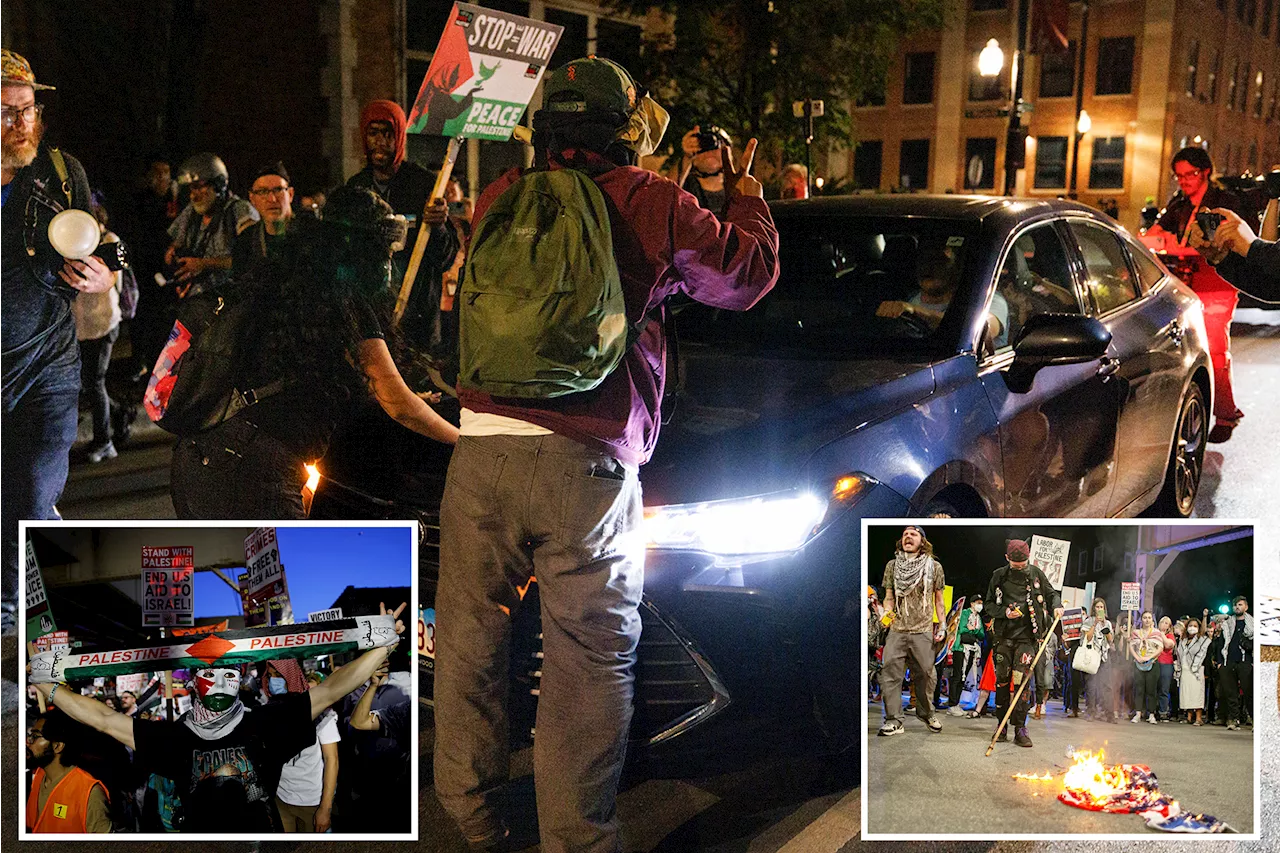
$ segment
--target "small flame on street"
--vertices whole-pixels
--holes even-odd
[[[1086,795],[1096,801],[1102,801],[1124,791],[1129,784],[1121,765],[1107,767],[1104,763],[1104,751],[1100,749],[1096,752],[1080,751],[1073,753],[1074,764],[1066,773],[1064,779],[1064,788]]]
[[[1012,778],[1033,781],[1052,781],[1053,777],[1047,771],[1042,775],[1019,773],[1013,774]]]

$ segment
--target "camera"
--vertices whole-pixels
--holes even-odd
[[[717,150],[730,144],[727,132],[715,125],[710,125],[700,131],[696,137],[699,147],[698,154]]]
[[[1280,168],[1257,176],[1247,173],[1242,175],[1223,177],[1218,180],[1228,189],[1238,193],[1257,192],[1269,199],[1275,199],[1280,198]]]
[[[130,266],[127,245],[122,241],[101,242],[92,254],[101,259],[112,272],[120,271]]]
[[[1224,217],[1220,214],[1216,214],[1208,212],[1198,212],[1195,217],[1196,221],[1204,235],[1205,241],[1212,241],[1215,235],[1216,230],[1221,224]]]

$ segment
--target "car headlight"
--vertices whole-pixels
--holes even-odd
[[[793,490],[744,498],[699,503],[647,507],[645,511],[645,532],[649,549],[698,551],[727,556],[776,555],[792,552],[803,546],[822,526],[831,508],[848,504],[860,497],[873,480],[862,475],[849,475],[836,481],[829,495],[824,496],[812,491]]]

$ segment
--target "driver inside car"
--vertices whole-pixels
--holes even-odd
[[[922,259],[918,291],[906,300],[886,300],[881,302],[876,311],[876,316],[886,318],[904,318],[918,322],[932,332],[938,328],[955,292],[959,276],[959,261],[956,248],[944,245]],[[1004,345],[1008,327],[1008,305],[998,291],[993,296],[988,315],[984,340],[993,341],[996,348]]]

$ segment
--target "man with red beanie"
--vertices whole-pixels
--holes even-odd
[[[404,249],[394,255],[393,287],[398,291],[409,262],[417,232],[416,223],[420,217],[432,231],[402,323],[407,338],[415,347],[442,357],[454,342],[443,340],[440,321],[440,308],[442,273],[451,266],[460,245],[453,227],[448,220],[446,203],[441,199],[424,215],[425,204],[434,185],[435,175],[406,157],[407,121],[403,109],[391,100],[374,100],[365,106],[360,121],[367,165],[347,181],[348,186],[372,190],[391,205],[395,213],[407,216],[410,226],[409,238]]]

